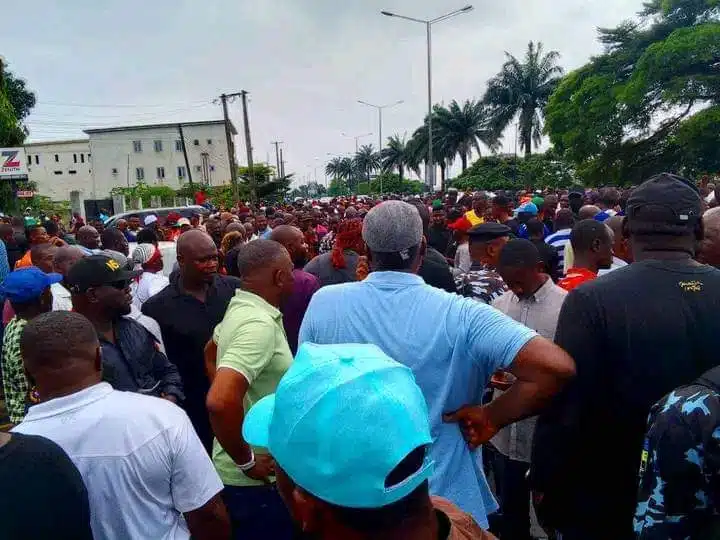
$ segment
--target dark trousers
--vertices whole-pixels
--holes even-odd
[[[530,490],[526,476],[529,469],[529,464],[507,458],[498,452],[495,452],[493,466],[496,482],[497,495],[500,500],[500,509],[502,516],[498,527],[501,540],[530,540]]]
[[[274,485],[270,486],[244,487],[225,486],[222,496],[230,516],[235,540],[293,540],[295,530],[289,513]]]

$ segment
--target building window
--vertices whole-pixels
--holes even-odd
[[[57,175],[61,175],[62,173],[62,171],[58,170],[54,171],[54,174]]]
[[[154,143],[154,148],[155,152],[161,152],[163,151],[163,147],[162,140],[155,140]]]
[[[157,178],[160,179],[164,179],[165,177],[165,171],[164,167],[158,167],[156,171],[157,173]]]
[[[212,139],[207,139],[207,143],[208,145],[212,145]]]
[[[55,154],[54,157],[56,163],[59,162],[59,155],[57,154]]]
[[[196,173],[197,172],[201,172],[202,168],[200,165],[199,165],[195,166]]]
[[[198,139],[194,139],[193,143],[195,147],[196,146],[199,146],[199,141]]]
[[[141,181],[144,180],[144,169],[143,167],[140,167],[136,168],[136,179],[137,181]]]
[[[175,142],[175,148],[178,152],[182,151],[182,140],[178,139]]]
[[[39,165],[39,155],[35,155],[35,161],[36,165]]]
[[[185,178],[186,174],[186,170],[184,166],[178,166],[177,169],[177,175],[178,179],[182,180]]]
[[[73,154],[73,162],[76,163],[78,162],[77,154]]]
[[[138,140],[134,141],[133,142],[133,146],[134,152],[138,153],[142,152],[142,141]]]
[[[75,170],[69,170],[68,173],[72,175],[77,174],[77,171]]]
[[[89,152],[87,156],[88,158],[89,161],[91,159],[91,155]]]
[[[80,154],[80,157],[81,163],[85,163],[85,156],[84,154]]]
[[[33,156],[29,155],[27,157],[27,165],[32,165],[32,157]]]
[[[113,175],[117,175],[118,173],[118,169],[113,167],[111,171]]]
[[[212,173],[213,171],[214,173],[215,169],[214,165],[210,165],[211,166],[209,168]]]

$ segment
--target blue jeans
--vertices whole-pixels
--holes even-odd
[[[295,536],[295,528],[288,511],[281,498],[275,486],[243,487],[225,486],[222,495],[231,519],[233,531],[233,539],[238,540],[292,540]]]

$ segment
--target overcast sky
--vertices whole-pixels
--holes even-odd
[[[427,108],[425,34],[423,25],[379,15],[382,9],[418,18],[431,18],[464,6],[464,0],[175,0],[29,0],[16,6],[2,30],[1,53],[16,74],[25,78],[38,97],[38,104],[29,120],[32,141],[81,137],[85,127],[221,119],[221,107],[212,102],[218,95],[244,89],[250,92],[250,119],[255,160],[275,162],[271,140],[283,140],[287,171],[313,179],[315,165],[321,182],[327,154],[338,155],[354,151],[355,140],[341,136],[374,133],[360,142],[378,144],[377,111],[356,103],[360,99],[381,105],[404,99],[404,103],[384,113],[383,137],[396,133],[409,135],[420,125]],[[435,103],[482,97],[487,80],[501,68],[505,50],[522,57],[529,40],[542,41],[547,49],[560,51],[562,67],[573,70],[602,49],[596,40],[596,27],[615,25],[640,9],[643,0],[474,0],[474,11],[433,26],[433,96]],[[242,133],[240,101],[231,104],[231,119]],[[246,162],[244,141],[237,137],[238,160]],[[505,136],[505,151],[514,151],[513,133]]]

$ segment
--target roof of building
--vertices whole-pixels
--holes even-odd
[[[126,126],[120,127],[109,127],[84,130],[84,133],[88,134],[112,132],[116,132],[130,130],[139,130],[165,128],[175,128],[179,126],[186,127],[214,125],[224,125],[224,120],[210,120],[208,121],[187,122],[175,123],[151,124]],[[230,123],[231,132],[234,136],[238,133],[231,121]]]
[[[40,141],[26,142],[23,145],[24,147],[35,146],[51,145],[68,144],[89,144],[89,139],[79,139],[57,140]]]

